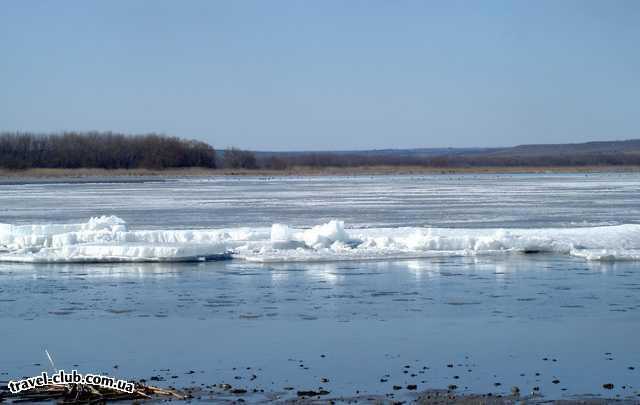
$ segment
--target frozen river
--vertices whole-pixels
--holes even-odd
[[[251,401],[295,397],[296,389],[327,389],[328,397],[378,394],[410,399],[419,391],[456,385],[461,393],[507,393],[516,385],[524,395],[534,392],[553,398],[587,395],[637,398],[640,391],[640,354],[636,338],[640,333],[640,198],[639,174],[592,174],[588,175],[505,175],[175,179],[163,181],[46,183],[36,182],[0,184],[0,255],[0,371],[0,381],[39,373],[46,365],[43,349],[51,351],[58,367],[134,379],[156,377],[161,384],[183,387],[225,383],[250,391],[241,397]],[[214,253],[228,261],[197,261]],[[196,262],[165,262],[174,259],[192,258]],[[416,383],[416,392],[405,388]]]
[[[414,227],[423,226],[469,228],[538,228],[635,223],[640,222],[640,205],[636,199],[640,190],[640,175],[619,173],[615,174],[535,175],[467,175],[259,178],[225,177],[206,179],[180,179],[165,181],[110,183],[105,178],[98,182],[7,184],[0,183],[0,222],[19,224],[80,222],[94,216],[115,215],[124,219],[134,227],[146,229],[171,229],[249,227],[269,227],[275,222],[288,224],[295,227],[309,227],[337,218],[354,227]]]

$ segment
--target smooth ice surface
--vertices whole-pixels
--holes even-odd
[[[640,207],[637,196],[640,191],[640,176],[636,174],[606,174],[437,175],[333,177],[227,177],[130,180],[125,178],[83,179],[64,179],[55,183],[43,181],[0,183],[0,222],[14,224],[74,223],[103,215],[114,215],[126,220],[131,229],[213,229],[247,227],[269,228],[276,222],[296,228],[309,228],[338,218],[351,228],[435,227],[440,228],[544,228],[614,225],[640,223]]]

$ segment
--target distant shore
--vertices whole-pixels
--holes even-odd
[[[507,174],[530,173],[590,173],[613,172],[640,172],[640,166],[548,166],[532,167],[528,166],[518,167],[434,167],[412,166],[360,166],[356,167],[296,167],[283,170],[247,169],[222,169],[192,168],[179,168],[158,170],[140,169],[118,169],[112,170],[93,168],[65,169],[48,169],[38,168],[22,170],[14,170],[0,169],[0,179],[41,178],[80,178],[103,177],[202,177],[225,176],[262,176],[275,177],[298,176],[328,176],[389,175],[452,174]]]

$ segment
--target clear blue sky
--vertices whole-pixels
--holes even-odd
[[[97,129],[138,133],[154,131],[208,141],[217,147],[236,146],[260,150],[343,149],[512,145],[516,144],[640,138],[640,0],[563,1],[327,1],[136,1],[15,1],[2,2],[0,10],[0,130],[52,131]]]

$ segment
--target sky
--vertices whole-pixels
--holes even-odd
[[[88,0],[42,1],[3,1],[0,10],[0,130],[50,132],[70,130],[106,130],[134,133],[156,132],[206,141],[219,148],[233,146],[257,150],[328,150],[431,147],[482,147],[640,138],[640,0],[440,1],[331,1],[240,1]]]

